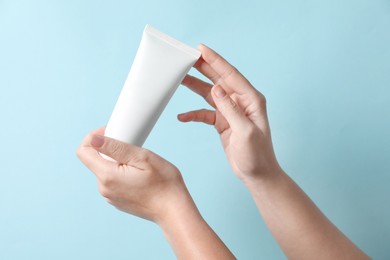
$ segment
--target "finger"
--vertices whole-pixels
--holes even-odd
[[[217,85],[212,88],[212,96],[215,102],[218,109],[223,116],[227,121],[233,131],[238,131],[240,132],[247,129],[251,124],[251,122],[244,114],[236,103],[230,97],[226,92],[222,86]]]
[[[104,135],[104,134],[106,127],[107,126],[103,126],[91,132],[93,134],[95,134]]]
[[[219,74],[218,74],[201,56],[195,64],[194,63],[194,68],[196,69],[205,76],[209,79],[214,83],[214,85],[223,83],[218,81],[221,79]]]
[[[227,86],[235,92],[242,94],[246,93],[248,90],[253,91],[254,89],[247,79],[233,66],[229,63],[221,56],[213,50],[202,44],[198,47],[201,52],[203,60],[219,75],[219,79],[217,79],[217,84],[220,80],[227,84]],[[214,76],[213,83],[215,80],[215,74]]]
[[[183,85],[187,87],[204,98],[208,104],[215,108],[215,104],[211,96],[211,89],[212,85],[190,75],[185,75],[187,76],[183,79],[182,84]]]
[[[113,162],[105,160],[91,145],[91,140],[93,135],[104,132],[104,127],[94,131],[90,133],[84,138],[82,142],[78,148],[76,153],[78,157],[86,166],[89,169],[96,175],[98,179],[102,179],[107,171],[112,167],[117,164]]]
[[[147,160],[150,153],[147,152],[147,150],[137,146],[125,143],[115,139],[108,137],[102,135],[94,134],[91,140],[91,146],[99,152],[104,154],[115,160],[120,164],[126,164],[134,167],[140,169],[145,169]]]
[[[181,114],[178,115],[178,119],[182,122],[200,122],[205,123],[210,125],[214,125],[215,124],[216,116],[216,112],[214,111],[209,110],[205,109],[200,109],[202,110],[196,110]]]

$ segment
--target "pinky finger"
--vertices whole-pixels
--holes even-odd
[[[178,115],[178,120],[182,122],[201,122],[206,124],[213,125],[215,124],[216,116],[216,112],[211,110],[203,109],[199,109],[201,110],[197,110],[188,112],[181,114]]]

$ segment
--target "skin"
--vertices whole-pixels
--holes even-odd
[[[369,259],[369,257],[354,244],[328,220],[294,181],[289,178],[279,165],[275,156],[272,144],[271,133],[267,117],[265,97],[253,87],[245,77],[223,58],[208,47],[201,45],[202,57],[195,66],[200,72],[211,80],[213,85],[209,84],[191,76],[186,77],[183,84],[204,98],[215,110],[199,110],[189,112],[179,115],[178,119],[184,122],[194,121],[214,125],[220,136],[225,152],[234,172],[249,190],[262,217],[281,248],[289,259]]]
[[[100,128],[88,134],[84,139],[77,150],[78,157],[96,176],[100,193],[107,201],[118,209],[125,212],[154,222],[160,226],[165,236],[172,247],[178,259],[236,259],[220,239],[204,220],[199,212],[186,187],[179,171],[176,167],[151,151],[103,136],[105,128]],[[108,155],[117,162],[104,159],[98,152]]]
[[[215,109],[211,110],[202,109],[178,115],[178,119],[183,122],[200,122],[213,125],[219,134],[224,150],[234,172],[249,190],[260,213],[277,242],[289,259],[370,259],[326,218],[310,199],[282,169],[277,161],[273,148],[270,129],[267,117],[265,97],[253,87],[243,75],[216,52],[204,45],[199,45],[202,56],[194,67],[213,82],[211,84],[189,75],[181,83],[201,96]],[[153,221],[160,226],[179,259],[234,259],[234,256],[202,218],[185,186],[179,170],[174,166],[157,155],[145,149],[122,143],[113,139],[102,136],[104,130],[100,129],[89,134],[81,144],[77,152],[80,159],[97,177],[100,191],[109,202],[122,211]],[[98,152],[104,153],[118,162],[113,162],[103,159]]]

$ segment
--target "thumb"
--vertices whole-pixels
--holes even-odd
[[[212,89],[212,96],[217,108],[225,118],[229,124],[233,131],[240,131],[247,127],[250,123],[250,121],[241,110],[237,104],[226,92],[221,85],[215,85]]]
[[[115,160],[119,163],[131,165],[139,168],[143,168],[141,164],[146,160],[147,154],[143,148],[139,147],[116,140],[112,138],[96,134],[94,134],[91,139],[90,143],[93,148],[104,155],[106,155]]]

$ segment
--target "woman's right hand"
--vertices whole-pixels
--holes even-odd
[[[178,115],[178,119],[183,122],[187,122],[194,121],[214,125],[219,134],[227,157],[236,175],[245,183],[254,179],[262,179],[275,173],[281,170],[274,153],[266,110],[266,101],[264,96],[254,88],[251,84],[239,71],[213,50],[204,45],[198,47],[202,53],[201,57],[194,67],[213,82],[213,85],[205,82],[195,77],[187,75],[181,83],[204,98],[216,110],[210,110],[202,109],[185,113]]]

